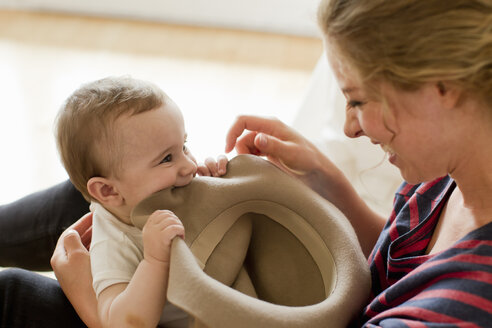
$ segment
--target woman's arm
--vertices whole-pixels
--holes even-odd
[[[252,154],[267,157],[270,161],[289,174],[297,178],[341,210],[350,221],[353,226],[365,255],[368,256],[374,245],[385,223],[385,219],[372,210],[368,206],[357,193],[349,181],[344,175],[321,151],[305,138],[288,126],[276,119],[258,117],[254,116],[239,116],[229,130],[226,139],[226,152],[230,152],[235,147],[239,154]],[[248,131],[243,135],[244,130]]]
[[[61,287],[77,313],[87,326],[96,328],[101,326],[97,315],[97,302],[95,293],[92,287],[92,277],[90,263],[90,258],[88,250],[91,240],[92,214],[89,213],[83,217],[63,232],[58,241],[51,259],[51,265]]]

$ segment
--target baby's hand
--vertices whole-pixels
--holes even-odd
[[[197,173],[201,176],[211,176],[218,177],[226,174],[226,170],[228,159],[225,155],[219,155],[216,161],[213,157],[208,157],[202,165],[202,163],[198,165]]]
[[[177,236],[184,238],[184,228],[178,217],[172,212],[168,210],[157,210],[149,217],[143,229],[144,258],[149,261],[159,261],[165,263],[169,263],[170,257],[170,249],[172,240]]]

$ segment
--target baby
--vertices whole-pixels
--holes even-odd
[[[187,185],[196,174],[218,176],[226,173],[227,158],[222,155],[216,161],[210,158],[206,160],[206,165],[199,165],[185,145],[187,136],[182,115],[174,102],[161,90],[151,83],[125,77],[121,78],[106,78],[82,86],[67,99],[58,116],[56,127],[56,138],[62,161],[72,182],[90,203],[93,214],[93,232],[90,250],[93,284],[97,296],[99,317],[103,326],[123,327],[128,326],[148,327],[160,324],[169,327],[187,327],[187,314],[168,303],[165,307],[171,240],[177,236],[184,237],[184,226],[172,212],[165,210],[156,211],[149,218],[142,231],[131,225],[130,212],[141,200],[162,189]]]

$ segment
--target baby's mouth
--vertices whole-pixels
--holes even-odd
[[[188,177],[189,180],[172,186],[173,189],[176,188],[184,187],[190,184],[195,177],[195,175],[190,175],[192,176]]]

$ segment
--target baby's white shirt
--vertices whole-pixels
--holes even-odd
[[[129,283],[135,272],[139,264],[143,259],[143,246],[142,231],[135,227],[123,223],[101,205],[92,201],[90,208],[93,215],[93,224],[92,239],[90,249],[91,267],[93,278],[93,287],[98,298],[105,288],[118,283]],[[188,315],[182,310],[167,302],[161,315],[159,325],[163,327],[174,328],[188,327]]]

